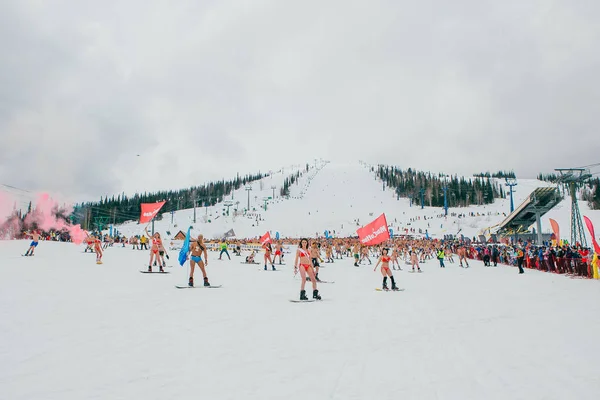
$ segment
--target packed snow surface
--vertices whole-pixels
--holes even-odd
[[[336,283],[319,285],[324,301],[299,304],[288,301],[298,298],[300,283],[289,255],[276,272],[262,270],[261,266],[240,264],[240,256],[219,262],[217,253],[209,253],[208,277],[219,289],[175,289],[187,281],[187,267],[175,265],[176,254],[171,254],[169,274],[140,274],[147,267],[148,252],[117,247],[106,249],[103,265],[95,265],[95,255],[83,253],[83,247],[65,243],[41,242],[34,257],[21,257],[29,244],[24,241],[0,241],[0,399],[55,399],[339,399],[597,399],[600,388],[598,369],[600,362],[600,293],[598,281],[581,280],[529,270],[522,276],[513,267],[486,268],[474,260],[468,270],[452,264],[441,270],[434,260],[423,264],[423,274],[394,271],[401,292],[378,292],[382,276],[368,265],[355,268],[349,258],[325,265],[319,277]]]

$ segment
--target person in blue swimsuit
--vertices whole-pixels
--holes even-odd
[[[190,260],[190,275],[188,285],[193,288],[194,284],[193,276],[196,264],[202,272],[203,276],[204,286],[210,286],[207,276],[205,268],[208,265],[207,252],[206,246],[203,241],[203,235],[199,235],[197,239],[190,243],[190,249],[191,253]],[[204,259],[201,257],[204,256]]]
[[[35,248],[37,247],[40,239],[40,235],[37,230],[35,230],[29,235],[32,237],[32,241],[30,245],[30,247],[25,254],[25,256],[33,256]]]

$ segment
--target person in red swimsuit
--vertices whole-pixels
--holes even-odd
[[[294,265],[294,273],[296,274],[299,268],[301,279],[301,285],[300,300],[308,300],[305,289],[306,277],[308,273],[313,289],[313,298],[317,300],[321,300],[317,287],[317,283],[314,270],[310,260],[309,241],[305,238],[301,238],[296,254]]]
[[[383,283],[382,290],[389,290],[387,284],[387,279],[389,276],[392,284],[392,290],[398,290],[397,286],[396,286],[394,278],[391,271],[389,267],[389,263],[391,258],[388,254],[389,250],[386,248],[384,248],[381,255],[378,260],[374,270],[375,272],[380,263],[381,265],[381,272],[383,276]]]
[[[275,271],[274,263],[271,257],[272,253],[272,247],[270,242],[267,242],[262,246],[265,251],[264,258],[264,270],[267,270],[267,260],[271,264],[272,270]]]
[[[281,243],[278,243],[275,245],[276,247],[275,255],[273,259],[273,263],[275,263],[277,259],[278,256],[279,258],[279,263],[277,264],[281,265],[282,263],[283,249]]]
[[[96,264],[102,264],[102,255],[103,257],[102,243],[99,237],[96,237],[94,240],[94,249],[97,257],[96,258]]]
[[[150,250],[150,257],[148,269],[148,272],[152,272],[152,265],[153,261],[158,262],[160,272],[164,272],[163,265],[160,257],[159,256],[159,248],[163,247],[162,240],[159,233],[157,232],[152,235],[149,234],[146,227],[145,231],[147,236],[152,238],[152,244]]]

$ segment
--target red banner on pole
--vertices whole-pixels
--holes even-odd
[[[591,235],[593,244],[594,245],[594,249],[597,254],[600,254],[600,247],[595,237],[595,234],[593,225],[591,221],[588,217],[584,216],[584,219],[588,229]]]
[[[267,243],[271,243],[272,241],[271,237],[269,232],[266,232],[260,239],[260,243],[261,245],[265,245]]]
[[[142,203],[141,206],[140,224],[146,223],[152,220],[160,210],[166,202],[164,200],[163,202],[153,203]]]
[[[389,229],[387,223],[386,219],[385,214],[383,214],[370,223],[363,227],[358,229],[357,232],[361,244],[369,246],[376,245],[390,239]]]
[[[561,244],[560,243],[560,234],[558,222],[553,219],[550,218],[549,220],[554,234],[557,245]]]

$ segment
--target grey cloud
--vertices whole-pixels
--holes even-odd
[[[522,177],[559,167],[597,162],[596,106],[600,91],[595,77],[600,61],[598,52],[600,4],[590,1],[557,2],[537,1],[373,1],[288,2],[272,1],[180,1],[173,3],[131,1],[34,3],[9,1],[0,6],[0,47],[6,52],[0,63],[0,136],[0,178],[9,183],[66,192],[74,196],[95,197],[106,194],[182,186],[307,161],[317,157],[396,164],[435,171],[470,173],[484,170],[513,169]],[[26,172],[20,165],[26,159],[37,169]],[[585,145],[569,144],[575,138]]]

